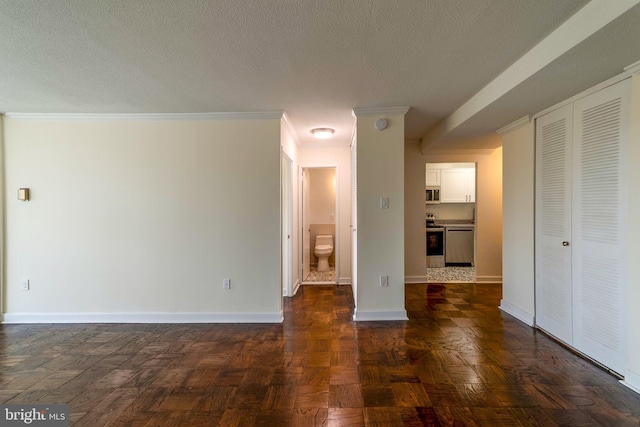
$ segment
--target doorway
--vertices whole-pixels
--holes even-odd
[[[476,276],[476,243],[476,163],[427,163],[425,169],[425,199],[426,277],[428,283],[459,282],[476,282]]]
[[[302,168],[301,177],[301,237],[301,274],[302,284],[336,284],[338,265],[338,235],[337,212],[336,167],[313,167],[311,168]]]

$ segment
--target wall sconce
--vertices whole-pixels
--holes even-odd
[[[18,191],[18,200],[23,201],[29,201],[30,199],[30,192],[29,188],[19,188]]]

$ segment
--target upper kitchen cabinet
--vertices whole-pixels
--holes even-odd
[[[441,177],[441,203],[475,203],[475,168],[451,168],[449,169],[442,169],[440,173]]]
[[[429,187],[440,186],[441,184],[441,173],[440,169],[431,169],[427,168],[426,171],[426,186]]]

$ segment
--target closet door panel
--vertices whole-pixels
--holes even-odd
[[[627,140],[626,130],[628,126],[630,82],[626,80],[574,102],[574,139],[573,168],[574,172],[572,230],[574,241],[572,256],[573,274],[573,303],[574,347],[615,371],[623,373],[625,368],[626,342],[625,302],[626,288],[626,238],[623,231],[627,228],[627,201],[623,189],[627,188],[625,165],[625,156]]]
[[[568,344],[572,344],[572,323],[571,256],[571,165],[572,155],[571,146],[573,127],[573,105],[568,105],[538,118],[536,122],[536,253],[536,325]]]

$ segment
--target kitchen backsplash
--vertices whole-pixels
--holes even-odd
[[[436,220],[474,220],[474,213],[475,203],[444,203],[446,204],[426,205],[425,212],[434,213]]]

